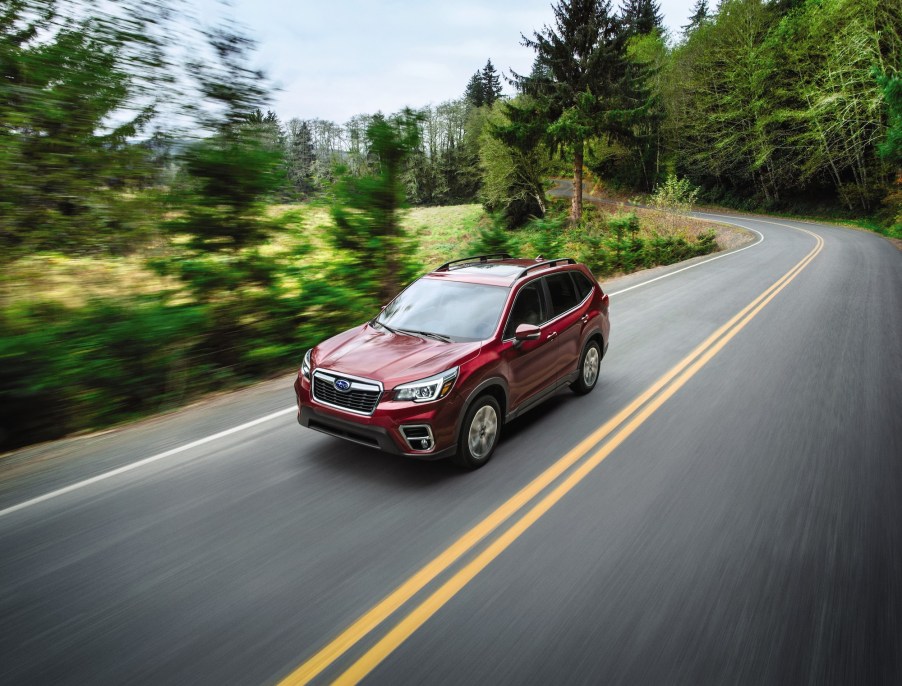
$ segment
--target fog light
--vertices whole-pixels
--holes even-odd
[[[428,425],[408,425],[400,427],[400,431],[410,448],[415,451],[425,451],[432,450],[435,444],[433,435],[431,429]]]

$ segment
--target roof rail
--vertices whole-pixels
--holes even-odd
[[[532,265],[525,267],[517,276],[515,280],[521,278],[531,270],[544,267],[552,267],[558,264],[576,264],[576,261],[572,258],[557,258],[555,259],[538,262]]]
[[[484,263],[491,259],[511,259],[512,256],[506,253],[496,253],[492,254],[474,256],[450,261],[443,264],[434,270],[432,271],[449,271],[451,265],[462,263]]]

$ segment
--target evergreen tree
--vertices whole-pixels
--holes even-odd
[[[502,91],[500,80],[500,76],[495,69],[490,58],[481,72],[481,78],[483,90],[483,100],[485,105],[492,106],[501,95]]]
[[[151,173],[146,147],[131,142],[144,129],[153,113],[150,99],[140,106],[134,51],[142,38],[133,32],[150,31],[131,11],[130,3],[122,5],[126,17],[92,16],[90,8],[71,6],[51,0],[18,0],[0,3],[0,255],[13,258],[15,251],[50,249],[77,252],[108,247],[137,220],[129,212],[129,200],[122,191]]]
[[[570,217],[572,222],[578,222],[582,214],[582,186],[585,141],[591,137],[608,133],[620,105],[619,83],[624,72],[624,42],[617,18],[612,14],[610,0],[561,0],[553,9],[555,17],[553,27],[546,26],[530,38],[522,36],[522,44],[536,51],[539,63],[547,68],[547,76],[533,77],[513,73],[513,81],[520,91],[532,96],[527,105],[532,119],[542,123],[546,136],[559,147],[564,146],[573,154],[574,188]],[[511,112],[512,123],[524,118]],[[524,107],[511,104],[510,108]]]
[[[292,120],[289,124],[289,137],[287,151],[289,181],[295,193],[303,197],[314,191],[314,164],[316,160],[311,130],[307,122],[300,120]]]
[[[421,115],[407,109],[389,119],[380,114],[374,115],[366,131],[373,173],[363,176],[353,176],[347,173],[341,174],[333,189],[332,215],[334,224],[329,233],[329,241],[348,261],[342,265],[343,273],[335,275],[338,280],[348,279],[359,292],[375,295],[379,302],[385,303],[392,299],[413,273],[411,262],[412,248],[400,221],[400,213],[405,204],[403,173],[409,156],[419,148]]]
[[[881,158],[894,165],[898,169],[902,169],[902,75],[898,74],[890,75],[879,73],[876,76],[886,104],[888,119],[886,137],[884,141],[878,145],[878,151]]]
[[[688,36],[709,19],[709,9],[707,0],[697,0],[693,7],[691,16],[689,18],[689,23],[682,27],[684,36]]]
[[[620,12],[623,30],[628,37],[646,35],[654,31],[663,31],[663,18],[660,8],[660,4],[654,0],[626,0]]]
[[[612,124],[612,137],[627,147],[631,154],[619,165],[618,176],[632,186],[651,191],[658,180],[661,139],[660,135],[664,114],[654,87],[655,80],[667,53],[663,39],[664,29],[658,3],[653,0],[627,0],[621,10],[621,38],[627,45],[628,57],[621,86],[623,112]]]
[[[477,71],[471,78],[466,88],[464,97],[471,106],[476,107],[482,107],[485,103],[485,90],[483,86],[482,71]]]

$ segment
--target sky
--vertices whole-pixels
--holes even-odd
[[[498,71],[529,73],[535,52],[521,45],[521,33],[529,36],[553,20],[551,0],[457,0],[452,2],[399,0],[234,0],[224,9],[211,7],[211,11],[236,19],[258,43],[255,60],[276,88],[271,106],[281,120],[322,118],[342,124],[355,114],[398,111],[405,106],[417,108],[461,97],[471,76],[490,58]],[[694,0],[660,0],[666,27],[676,36],[687,21]]]

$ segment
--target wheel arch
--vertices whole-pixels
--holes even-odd
[[[472,404],[484,395],[492,395],[498,403],[501,413],[500,419],[502,426],[505,422],[507,413],[508,399],[508,390],[507,385],[503,378],[498,377],[494,377],[484,381],[471,391],[466,400],[462,405],[457,421],[457,425],[455,434],[459,442],[464,418]]]

